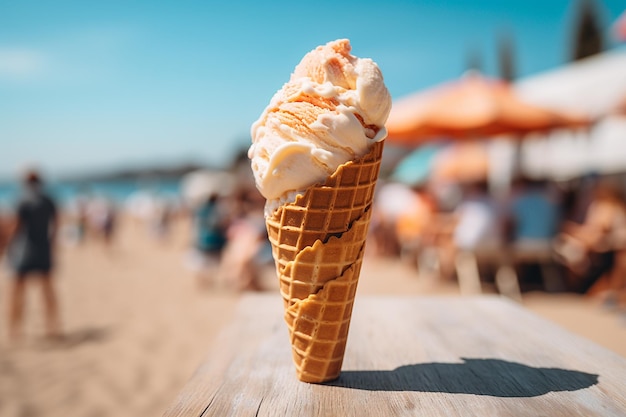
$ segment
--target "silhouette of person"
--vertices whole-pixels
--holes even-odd
[[[105,246],[111,246],[115,232],[116,220],[116,209],[113,201],[105,197],[102,196],[91,199],[87,208],[87,214],[91,229],[98,239],[100,239]]]
[[[626,207],[621,188],[616,184],[608,182],[600,182],[595,187],[592,200],[587,209],[586,215],[583,223],[566,223],[557,243],[557,252],[564,263],[571,269],[577,273],[573,285],[574,289],[580,292],[587,292],[600,280],[605,276],[613,275],[616,279],[608,279],[620,287],[624,284],[617,284],[619,276],[624,277],[624,260],[619,261],[615,258],[626,251]]]
[[[32,277],[37,277],[43,293],[46,330],[49,337],[60,337],[60,331],[57,299],[53,285],[52,277],[53,261],[53,250],[57,226],[57,211],[55,203],[43,190],[41,176],[35,171],[29,171],[23,177],[23,193],[18,202],[14,223],[9,235],[9,245],[7,253],[8,261],[14,276],[10,284],[9,319],[9,337],[15,341],[19,339],[21,335],[27,281]]]
[[[194,229],[195,233],[193,246],[199,256],[201,264],[197,279],[200,286],[206,286],[213,281],[215,273],[221,262],[222,251],[227,242],[226,230],[229,222],[229,216],[223,203],[217,194],[212,194],[206,198],[200,206],[196,208],[193,214]]]

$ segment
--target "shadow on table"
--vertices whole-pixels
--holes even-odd
[[[533,397],[556,391],[574,391],[590,387],[598,383],[598,375],[556,368],[538,368],[498,359],[463,359],[463,363],[427,363],[402,366],[390,371],[343,371],[339,379],[326,384],[332,386],[374,391],[407,391],[470,394],[500,397]]]

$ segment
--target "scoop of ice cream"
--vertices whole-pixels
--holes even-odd
[[[302,192],[308,187],[322,182],[342,164],[366,154],[374,142],[383,140],[386,136],[385,124],[391,107],[391,99],[378,66],[370,59],[356,57],[350,54],[351,47],[349,41],[344,39],[331,42],[308,53],[295,69],[289,81],[274,96],[260,117],[251,127],[252,144],[248,153],[258,189],[267,200],[278,200]]]

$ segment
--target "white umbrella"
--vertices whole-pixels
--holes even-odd
[[[521,158],[524,171],[533,176],[540,176],[561,180],[571,179],[592,172],[607,174],[626,172],[626,118],[615,113],[626,96],[626,48],[622,47],[586,58],[521,80],[515,84],[516,92],[525,100],[534,104],[586,113],[598,118],[598,122],[588,130],[574,132],[570,131],[557,131],[525,141]]]
[[[599,117],[612,113],[626,95],[626,48],[621,48],[595,55],[582,60],[573,62],[545,72],[527,77],[516,82],[514,87],[517,94],[526,101],[535,105],[557,109],[561,111],[573,111]]]

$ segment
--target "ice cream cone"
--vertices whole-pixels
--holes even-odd
[[[384,142],[376,142],[368,154],[361,158],[342,165],[323,184],[309,188],[304,195],[299,195],[295,202],[280,206],[266,221],[269,238],[271,242],[285,308],[285,319],[289,328],[294,361],[299,379],[306,382],[322,382],[335,379],[339,376],[344,354],[353,304],[368,230],[375,185],[377,180]]]

